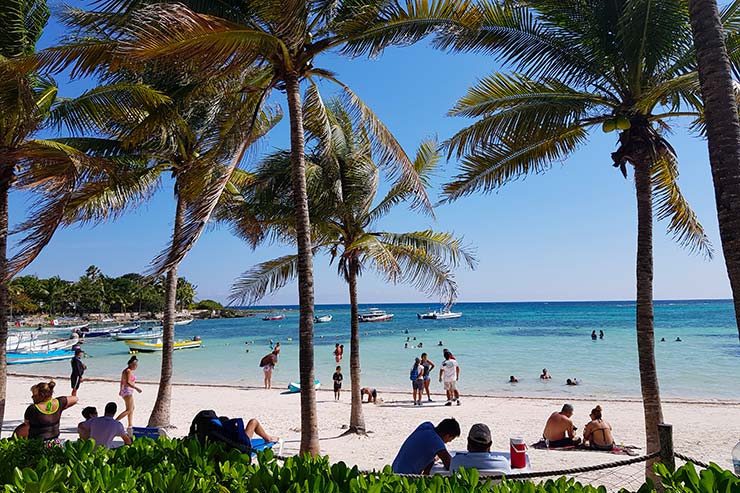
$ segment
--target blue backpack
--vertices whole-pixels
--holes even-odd
[[[410,379],[411,381],[415,381],[418,377],[418,365],[414,365],[411,371],[410,375]]]

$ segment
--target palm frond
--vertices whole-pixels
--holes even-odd
[[[443,186],[444,201],[452,201],[477,191],[490,192],[513,180],[532,174],[540,173],[551,167],[554,162],[564,159],[586,141],[588,134],[585,127],[578,125],[548,135],[540,136],[532,142],[525,139],[508,140],[486,146],[475,154],[466,156],[461,163],[461,173],[455,176],[453,181]]]
[[[250,306],[267,295],[279,290],[298,276],[298,255],[288,255],[258,264],[238,277],[232,286],[228,302]]]
[[[392,180],[398,179],[407,183],[413,194],[412,208],[420,210],[433,216],[432,205],[423,183],[419,178],[413,167],[413,163],[390,131],[368,106],[346,85],[334,77],[323,76],[337,84],[342,88],[343,103],[353,112],[353,116],[368,130],[373,147],[373,153],[379,166],[386,167]]]
[[[714,251],[710,241],[704,230],[680,189],[677,182],[678,176],[678,163],[673,155],[665,154],[652,165],[652,185],[654,198],[657,206],[655,212],[656,216],[659,220],[669,219],[667,230],[680,245],[691,251],[695,251],[710,259],[713,255]]]
[[[395,233],[383,232],[378,234],[384,243],[411,249],[424,251],[428,256],[440,259],[451,268],[463,264],[472,270],[477,266],[477,259],[471,248],[463,244],[462,238],[456,238],[453,234],[446,232],[437,232],[428,230],[403,233]]]

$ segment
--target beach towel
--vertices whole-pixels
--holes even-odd
[[[531,445],[530,447],[535,449],[546,450],[570,451],[600,452],[618,455],[636,456],[640,454],[637,451],[641,448],[640,447],[629,445],[616,445],[610,450],[599,450],[590,448],[580,444],[557,448],[547,447],[544,440],[541,440],[536,443]]]

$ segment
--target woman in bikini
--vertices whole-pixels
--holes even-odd
[[[26,409],[24,416],[24,422],[15,430],[16,436],[41,439],[48,444],[59,443],[59,424],[62,412],[66,409],[76,404],[79,399],[75,396],[53,398],[55,381],[39,383],[31,387],[33,404]]]
[[[614,446],[614,441],[612,433],[612,428],[609,423],[602,419],[602,411],[601,407],[597,405],[590,413],[591,421],[584,428],[584,434],[583,436],[584,442],[588,442],[588,446],[593,449],[611,451]]]
[[[135,385],[136,379],[134,372],[138,366],[138,359],[136,356],[132,356],[128,361],[127,366],[123,371],[121,375],[119,395],[123,398],[125,405],[125,410],[115,419],[119,421],[126,417],[128,418],[128,428],[133,428],[134,400],[134,391],[141,393],[142,389]]]

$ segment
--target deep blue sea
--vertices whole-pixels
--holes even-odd
[[[461,366],[460,387],[463,393],[510,395],[574,395],[608,397],[639,397],[639,387],[635,323],[635,305],[631,302],[543,302],[535,303],[458,303],[453,310],[463,312],[463,318],[443,321],[417,319],[416,313],[438,308],[428,304],[401,304],[371,305],[395,314],[393,321],[361,324],[362,384],[383,389],[410,390],[409,371],[415,357],[426,351],[434,363],[442,363],[440,341],[453,352]],[[740,349],[731,302],[723,300],[693,301],[658,301],[655,307],[656,356],[662,395],[675,398],[740,400]],[[270,351],[269,340],[281,341],[282,350],[273,380],[283,386],[298,379],[298,312],[285,310],[285,320],[264,322],[261,317],[199,321],[177,328],[176,339],[188,339],[198,334],[204,342],[204,348],[175,352],[175,378],[176,382],[261,385],[262,373],[257,362]],[[333,322],[316,325],[316,375],[328,384],[336,364],[332,353],[335,343],[345,344],[344,375],[349,380],[349,307],[345,305],[317,305],[317,315],[333,314]],[[124,342],[89,340],[84,343],[89,377],[118,377],[129,356]],[[140,353],[139,379],[156,380],[160,370],[161,355]],[[68,362],[11,367],[15,372],[64,375],[69,373]],[[553,376],[553,381],[543,382],[537,377],[545,366]],[[577,387],[565,387],[565,378],[578,378],[583,383]],[[604,330],[604,340],[591,341],[591,330]],[[519,384],[508,384],[510,374],[519,378]],[[433,391],[441,391],[441,385],[433,381]],[[411,347],[423,342],[423,349]],[[408,337],[410,349],[403,348]]]

